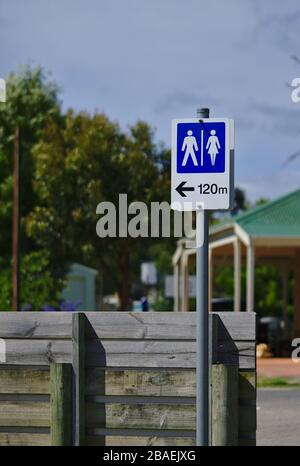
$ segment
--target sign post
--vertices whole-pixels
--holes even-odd
[[[197,292],[196,297],[196,349],[197,356],[196,361],[196,442],[197,446],[208,446],[209,442],[209,365],[208,354],[209,338],[208,293],[208,213],[205,209],[198,208],[196,212],[196,235],[201,237],[196,238],[196,276],[197,274],[196,288]],[[204,108],[197,110],[197,117],[200,119],[205,118],[209,118],[209,109]],[[203,149],[201,155],[201,163],[203,159]],[[198,245],[202,243],[202,247]]]
[[[207,446],[209,442],[209,339],[208,294],[208,210],[229,210],[233,204],[233,121],[229,119],[209,119],[209,108],[197,109],[197,119],[181,120],[172,120],[172,150],[171,207],[176,210],[187,211],[196,211],[196,279],[197,283],[196,304],[196,350],[197,354],[196,363],[196,438],[197,446]]]

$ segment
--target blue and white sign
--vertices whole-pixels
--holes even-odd
[[[198,123],[179,123],[177,126],[177,173],[224,173],[225,169],[225,123]]]
[[[179,210],[195,210],[200,207],[209,210],[229,210],[232,204],[233,186],[233,152],[234,148],[233,133],[233,121],[229,119],[205,119],[200,121],[196,119],[189,120],[173,120],[172,127],[172,208]]]

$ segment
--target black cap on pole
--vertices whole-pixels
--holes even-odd
[[[197,118],[201,119],[208,118],[209,118],[209,114],[210,112],[209,108],[198,108],[197,111]]]

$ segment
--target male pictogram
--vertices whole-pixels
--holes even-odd
[[[189,157],[191,157],[193,162],[194,166],[198,166],[198,162],[195,154],[195,150],[198,151],[198,147],[196,139],[193,135],[193,134],[192,130],[187,130],[187,135],[184,139],[181,151],[185,151],[185,154],[182,162],[182,166],[186,166]]]

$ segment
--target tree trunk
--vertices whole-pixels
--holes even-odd
[[[129,256],[127,252],[123,255],[122,260],[120,264],[120,269],[122,278],[122,282],[119,287],[118,290],[119,306],[118,310],[121,311],[128,311],[130,294],[129,263]]]

